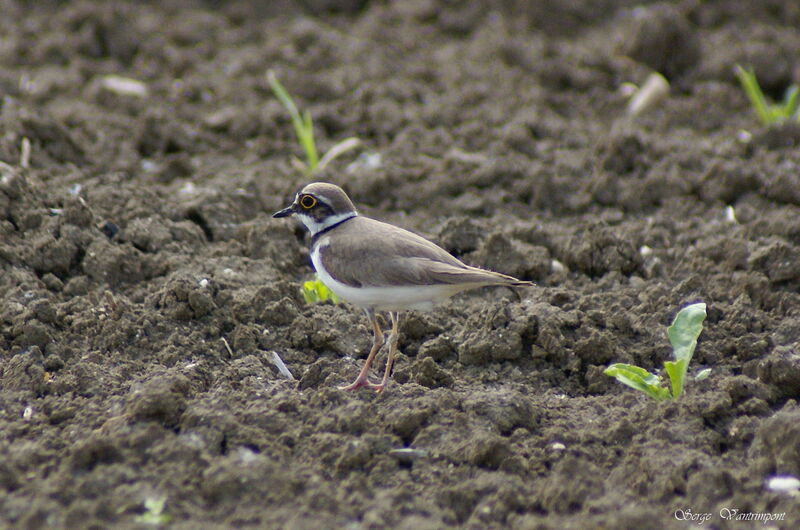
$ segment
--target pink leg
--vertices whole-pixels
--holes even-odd
[[[385,388],[388,382],[397,349],[397,345],[399,337],[399,312],[390,312],[390,316],[392,321],[392,328],[388,339],[389,345],[389,351],[384,374],[381,384],[370,386],[378,393],[382,392]]]
[[[337,387],[341,390],[350,391],[363,387],[375,389],[380,386],[369,381],[368,376],[369,370],[376,355],[383,345],[383,333],[379,325],[373,310],[366,310],[367,316],[373,328],[373,345],[363,366],[358,376],[354,382],[349,385]]]

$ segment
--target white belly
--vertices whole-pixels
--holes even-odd
[[[338,296],[344,300],[361,307],[372,308],[378,311],[399,311],[408,309],[426,311],[432,309],[437,302],[441,302],[461,291],[475,287],[474,285],[452,285],[448,284],[432,285],[390,286],[372,286],[352,287],[337,281],[329,275],[322,265],[319,253],[319,249],[325,244],[324,240],[315,248],[310,257],[317,273],[324,284]]]

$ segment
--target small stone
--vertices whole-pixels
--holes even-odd
[[[131,97],[144,98],[148,96],[149,91],[147,85],[142,81],[135,79],[112,74],[108,74],[100,78],[99,84],[102,89],[117,95]]]
[[[789,493],[797,492],[800,488],[800,480],[796,477],[786,475],[788,476],[774,476],[769,478],[766,483],[767,489],[778,492]]]
[[[22,326],[21,333],[16,339],[16,343],[25,348],[33,346],[37,346],[40,348],[44,348],[53,339],[47,326],[35,319],[33,319]]]
[[[212,297],[208,292],[199,290],[192,290],[188,296],[188,301],[189,305],[193,311],[196,318],[200,318],[208,314],[216,308],[216,304],[214,302]]]
[[[44,360],[44,367],[47,372],[54,372],[59,370],[63,368],[65,364],[61,357],[55,354],[52,354],[47,356]]]
[[[448,387],[452,387],[454,383],[454,379],[452,375],[437,365],[431,357],[425,357],[416,361],[413,366],[413,378],[416,383],[427,388]]]
[[[109,239],[113,239],[115,235],[119,232],[119,228],[116,224],[111,221],[107,220],[99,226],[100,231]]]
[[[58,277],[51,273],[47,273],[42,276],[42,281],[49,290],[55,292],[61,292],[64,288],[64,284]]]
[[[455,353],[455,347],[451,338],[446,335],[437,335],[437,336],[423,343],[420,347],[417,356],[419,359],[430,358],[434,361],[441,361],[451,356]]]

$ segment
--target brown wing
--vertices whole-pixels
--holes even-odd
[[[468,266],[428,240],[403,229],[365,217],[356,217],[333,229],[326,235],[335,239],[335,244],[321,247],[320,257],[326,270],[340,282],[353,286],[431,285],[440,284],[511,285],[518,284],[529,284],[505,275]],[[320,244],[326,239],[323,235]]]

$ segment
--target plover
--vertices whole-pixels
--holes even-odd
[[[433,242],[402,228],[360,215],[343,189],[331,183],[316,182],[307,185],[298,193],[291,205],[275,213],[273,217],[296,216],[312,234],[310,254],[313,265],[323,283],[340,298],[364,309],[373,330],[373,344],[359,375],[352,384],[338,388],[351,391],[364,386],[381,393],[387,385],[398,343],[399,313],[404,310],[427,310],[459,292],[485,286],[532,286],[532,282],[519,280],[510,276],[466,265]],[[379,311],[388,311],[392,325],[388,340],[389,350],[382,382],[378,384],[369,381],[368,373],[376,355],[384,343],[384,334],[375,316]]]

